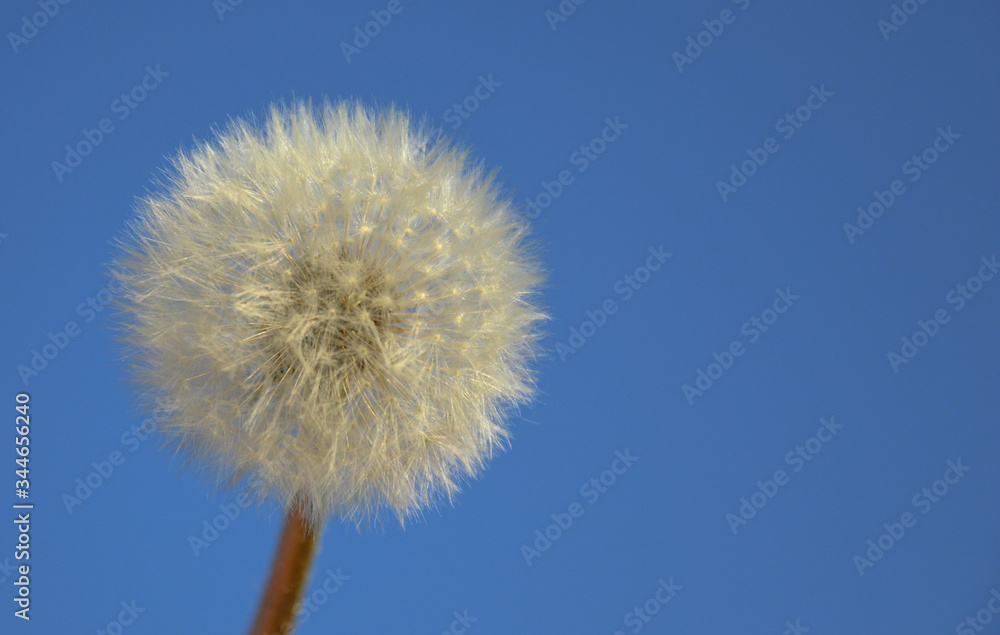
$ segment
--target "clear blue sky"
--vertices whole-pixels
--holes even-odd
[[[252,507],[228,521],[237,492],[215,495],[153,439],[142,439],[105,305],[110,245],[166,158],[235,116],[260,111],[274,100],[309,97],[401,104],[438,124],[494,167],[517,201],[536,201],[530,213],[551,277],[544,299],[552,314],[537,403],[512,422],[513,442],[456,500],[416,525],[363,534],[335,521],[327,530],[309,593],[318,599],[299,633],[471,634],[758,633],[933,633],[1000,632],[993,591],[1000,588],[999,280],[993,258],[1000,255],[997,4],[989,2],[903,2],[895,16],[892,2],[774,3],[746,0],[699,3],[567,1],[540,2],[244,2],[221,14],[218,1],[99,4],[18,1],[0,8],[4,127],[0,131],[4,200],[0,220],[3,314],[4,498],[15,503],[14,395],[30,392],[31,622],[25,625],[5,599],[0,632],[111,633],[152,634],[244,632],[254,612],[282,519]],[[16,526],[7,519],[0,531],[1,597],[13,598]],[[88,478],[96,487],[68,511],[67,501]],[[212,538],[196,555],[190,537]]]

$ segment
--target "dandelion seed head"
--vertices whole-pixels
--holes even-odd
[[[315,524],[334,514],[364,525],[389,510],[402,521],[453,495],[464,476],[474,476],[506,437],[509,408],[528,402],[533,392],[533,361],[544,315],[535,304],[541,274],[528,246],[525,226],[483,168],[396,109],[376,113],[356,103],[317,108],[301,103],[273,108],[265,122],[235,121],[213,139],[177,156],[165,187],[141,201],[113,271],[123,286],[121,307],[133,374],[146,404],[170,402],[169,410],[160,409],[161,429],[185,454],[224,482],[250,482],[259,501],[271,497],[288,507],[296,500]]]

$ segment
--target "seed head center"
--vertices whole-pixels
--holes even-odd
[[[381,358],[386,333],[391,320],[391,298],[382,269],[361,259],[341,258],[328,263],[317,259],[296,261],[286,277],[277,302],[273,303],[265,330],[270,362],[270,376],[276,380],[300,374],[319,375],[322,379],[341,380],[363,373]]]

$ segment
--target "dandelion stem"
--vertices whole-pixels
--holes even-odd
[[[317,544],[317,534],[313,533],[304,521],[299,504],[295,505],[288,514],[280,537],[267,586],[262,598],[255,621],[250,631],[250,635],[285,635],[292,632],[294,623],[293,612],[306,583]]]

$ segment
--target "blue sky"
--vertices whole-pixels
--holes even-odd
[[[6,2],[0,12],[5,122],[0,134],[6,200],[0,218],[3,313],[3,399],[13,428],[17,393],[30,394],[30,623],[18,619],[8,599],[1,630],[14,633],[240,633],[250,623],[280,525],[279,515],[233,505],[239,492],[214,494],[141,430],[112,331],[106,270],[113,241],[167,158],[233,117],[259,112],[275,100],[357,98],[373,104],[398,103],[441,127],[490,165],[531,218],[550,276],[544,299],[551,314],[537,402],[512,422],[513,442],[456,500],[411,526],[364,533],[334,520],[325,534],[309,592],[314,601],[299,633],[795,633],[999,633],[1000,542],[999,338],[1000,258],[997,4],[983,1],[776,3],[741,0],[704,3],[547,2],[141,3]],[[18,528],[9,521],[0,533],[2,596],[13,598]],[[7,433],[8,497],[14,504],[15,435]]]

